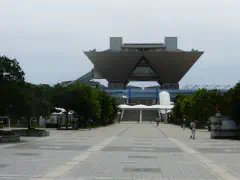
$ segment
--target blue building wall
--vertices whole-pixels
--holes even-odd
[[[166,91],[170,93],[171,99],[175,99],[175,97],[179,94],[189,95],[193,95],[196,91],[197,90],[170,90],[152,89],[144,89],[146,90],[138,89],[105,89],[106,92],[110,95],[114,97],[119,97],[123,96],[123,95],[128,97],[130,101],[133,99],[150,99],[158,101],[158,94],[162,91]],[[228,90],[219,90],[219,92],[223,94],[223,93],[227,91]]]

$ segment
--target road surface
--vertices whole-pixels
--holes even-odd
[[[157,127],[156,124],[144,123],[140,124],[133,122],[113,125],[90,130],[64,131],[50,130],[51,137],[35,138],[31,137],[23,138],[21,142],[16,144],[0,144],[0,180],[103,180],[109,180],[113,179],[118,180],[138,179],[179,180],[218,180],[216,179],[235,180],[240,179],[240,142],[228,140],[213,140],[209,138],[209,132],[202,130],[197,130],[196,135],[196,140],[189,139],[190,130],[186,129],[184,130],[175,125],[161,124]]]

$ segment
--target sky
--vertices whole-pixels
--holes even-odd
[[[109,48],[109,37],[123,37],[123,43],[159,43],[163,42],[165,36],[178,36],[178,48],[184,50],[198,49],[200,51],[205,51],[203,55],[180,81],[180,87],[189,84],[208,84],[235,85],[240,79],[240,57],[239,53],[240,43],[240,25],[239,21],[240,13],[240,0],[203,0],[199,1],[185,0],[93,0],[0,0],[0,55],[5,55],[11,58],[16,58],[19,62],[26,75],[25,76],[26,81],[37,84],[41,83],[48,84],[55,84],[64,81],[73,80],[88,72],[93,68],[92,64],[84,54],[83,51],[95,49],[98,51],[104,50]],[[145,86],[157,84],[152,82],[130,82],[131,85]],[[100,81],[106,85],[107,81]]]

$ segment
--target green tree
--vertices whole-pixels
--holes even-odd
[[[238,104],[238,93],[240,92],[238,92],[240,88],[240,82],[238,83],[234,86],[235,87],[230,89],[225,93],[224,93],[220,106],[221,113],[226,116],[232,116],[233,118],[237,116],[235,116],[236,112],[239,112],[237,104]]]
[[[101,111],[101,106],[99,100],[99,95],[98,90],[93,89],[89,86],[78,83],[75,83],[75,84],[64,87],[60,86],[56,86],[55,88],[55,92],[52,99],[53,99],[53,104],[57,107],[63,108],[67,111],[65,112],[73,111],[74,115],[79,121],[80,125],[86,125],[87,121],[91,118],[95,121],[99,120],[100,119]],[[66,127],[68,122],[68,118],[66,118]],[[67,112],[66,115],[67,117]]]
[[[196,119],[202,124],[210,117],[216,114],[216,104],[220,104],[221,102],[222,97],[218,92],[217,90],[213,90],[209,91],[205,89],[199,89],[193,96],[193,102],[194,102],[191,110],[192,112],[192,116],[195,116],[195,120]]]
[[[214,115],[216,112],[216,104],[222,104],[224,103],[223,98],[218,92],[219,91],[213,90],[209,91],[205,89],[199,89],[191,96],[183,96],[185,95],[178,96],[178,100],[175,104],[173,111],[175,115],[176,116],[182,118],[186,118],[188,122],[193,120],[197,120],[202,124],[210,117]]]
[[[235,85],[234,89],[239,89],[240,87],[240,81]]]
[[[201,89],[197,90],[192,96],[177,95],[177,100],[174,106],[173,111],[174,116],[180,118],[185,118],[189,121],[193,120],[197,120],[201,123],[203,123],[210,117],[215,115],[216,111],[216,105],[218,104],[222,115],[227,116],[232,116],[233,119],[236,120],[237,124],[240,124],[239,120],[240,118],[240,82],[235,85],[235,87],[231,89],[227,92],[222,95],[216,90],[211,90]]]
[[[18,101],[19,95],[19,90],[22,86],[24,83],[24,73],[16,59],[9,59],[8,57],[4,56],[0,56],[0,95],[1,93],[0,100],[0,114],[3,115],[9,115],[9,113],[10,109],[15,102]]]
[[[173,111],[176,117],[177,118],[178,118],[182,119],[183,117],[181,111],[181,106],[182,102],[186,97],[186,95],[182,94],[180,94],[176,96],[176,101],[174,106]]]
[[[99,120],[101,116],[101,105],[95,98],[92,102],[91,112],[91,116],[92,118],[95,122],[99,121]]]
[[[4,56],[0,56],[0,79],[1,83],[6,83],[11,82],[23,84],[24,82],[24,75],[25,75],[19,64],[16,59],[9,59],[8,57]]]
[[[236,122],[239,127],[240,123],[240,112],[239,114],[240,110],[240,83],[237,83],[232,92],[232,97],[231,95],[232,101],[232,117]]]
[[[110,96],[105,92],[100,92],[100,96],[101,112],[101,120],[102,125],[107,125],[109,122],[109,118],[113,115],[114,111],[113,109],[112,100]]]
[[[72,110],[73,108],[74,114],[80,121],[81,126],[82,125],[86,125],[87,121],[93,116],[94,107],[97,107],[98,105],[96,102],[94,105],[92,88],[89,86],[79,84],[75,84],[73,87],[73,92],[74,100]],[[97,118],[97,115],[96,116]]]
[[[51,102],[44,98],[44,95],[43,90],[41,86],[34,85],[30,83],[25,83],[19,90],[18,98],[16,102],[14,102],[9,111],[10,116],[14,118],[26,117],[25,118],[28,123],[28,129],[31,129],[31,117],[36,117],[38,120],[40,116],[47,116],[51,114],[52,105]]]
[[[117,106],[117,102],[116,98],[112,97],[111,98],[111,102],[112,100],[111,104],[113,109],[113,112],[111,116],[110,117],[110,122],[108,123],[113,123],[115,119],[117,116],[118,109]]]
[[[74,102],[74,96],[72,90],[70,86],[64,86],[56,85],[54,88],[53,92],[52,101],[53,107],[61,108],[65,109],[65,113],[66,117],[65,124],[67,130],[68,126],[69,119],[68,115],[71,110],[74,110],[72,109]]]
[[[39,120],[40,116],[47,117],[52,113],[53,106],[51,102],[52,101],[52,97],[53,89],[52,87],[48,85],[44,85],[40,84],[41,85],[37,85],[33,86],[32,91],[33,93],[34,91],[34,96],[35,100],[34,101],[35,113],[34,115],[37,119],[38,126],[39,124]]]

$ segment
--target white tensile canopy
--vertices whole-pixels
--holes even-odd
[[[139,115],[140,119],[139,120],[141,123],[142,119],[142,111],[147,110],[154,110],[158,111],[159,115],[160,118],[160,114],[166,114],[170,112],[171,112],[171,111],[173,107],[173,105],[160,105],[158,104],[149,106],[143,105],[141,104],[132,106],[130,105],[123,104],[118,106],[121,110],[122,108],[121,119],[123,119],[124,111],[125,110],[139,110],[140,116]]]
[[[131,106],[124,104],[122,104],[118,106],[121,110],[122,109],[129,108]]]
[[[61,112],[55,112],[51,114],[54,115],[62,114],[66,113],[66,110],[62,108],[59,108],[55,107],[56,111],[57,110]],[[74,113],[70,112],[68,114],[70,115]]]
[[[142,109],[142,110],[146,109],[148,110],[152,109],[156,110],[159,109],[163,109],[163,110],[167,109],[169,110],[173,108],[173,105],[157,105],[159,104],[149,106],[143,105],[141,104],[132,106],[130,105],[123,104],[118,106],[120,109]]]
[[[164,91],[163,91],[159,93],[159,103],[161,104],[157,104],[149,106],[141,104],[137,105],[132,105],[134,106],[123,104],[118,106],[121,110],[122,108],[121,119],[123,119],[124,111],[125,110],[139,110],[140,116],[139,120],[141,123],[142,119],[142,111],[147,110],[154,110],[158,111],[159,117],[160,119],[161,115],[159,114],[165,114],[170,113],[174,106],[172,102],[171,104],[170,98],[170,94],[168,92]]]

